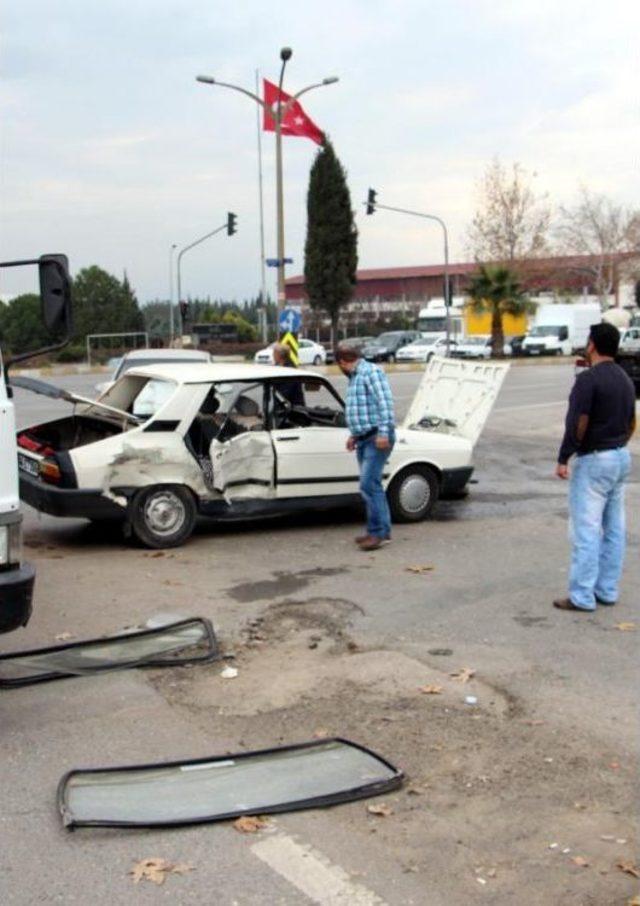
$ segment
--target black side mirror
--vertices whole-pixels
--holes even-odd
[[[68,260],[66,255],[60,254],[50,254],[41,256],[38,262],[43,321],[48,330],[53,334],[69,336],[72,332],[71,309],[71,291]]]

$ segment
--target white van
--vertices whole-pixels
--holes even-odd
[[[602,312],[598,303],[584,303],[566,304],[541,304],[536,313],[533,325],[523,341],[522,349],[523,355],[570,355],[577,350],[586,346],[590,326],[602,320]]]

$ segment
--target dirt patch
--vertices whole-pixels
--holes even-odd
[[[241,603],[249,603],[260,600],[268,600],[296,593],[308,586],[313,579],[336,576],[348,572],[347,568],[341,567],[337,568],[316,568],[293,572],[285,571],[273,572],[273,579],[241,583],[230,587],[225,590],[228,596]]]

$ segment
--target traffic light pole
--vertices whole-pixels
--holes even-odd
[[[449,263],[449,252],[448,233],[445,222],[438,216],[421,212],[381,204],[376,201],[376,192],[370,188],[367,202],[365,203],[368,215],[379,209],[405,214],[431,220],[437,222],[443,230],[444,244],[444,288],[446,319],[446,356],[448,357],[450,352],[451,332]]]
[[[178,319],[179,335],[182,336],[183,332],[183,319],[181,309],[182,298],[181,289],[181,263],[183,255],[188,251],[225,229],[232,235],[235,230],[235,220],[230,219],[236,215],[229,214],[226,222],[221,226],[203,236],[185,247],[178,253],[177,262],[177,290],[179,314]],[[233,232],[228,231],[233,228]]]

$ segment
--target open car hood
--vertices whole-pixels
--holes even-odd
[[[464,361],[450,358],[434,357],[427,366],[420,384],[402,426],[406,428],[418,428],[423,420],[445,421],[454,426],[457,433],[475,444],[479,438],[510,367],[508,363],[495,363],[483,361]]]
[[[12,377],[10,383],[14,387],[31,391],[44,396],[74,404],[81,404],[99,408],[116,415],[125,417],[130,420],[139,420],[128,412],[87,397],[82,396],[40,380],[27,377]]]

